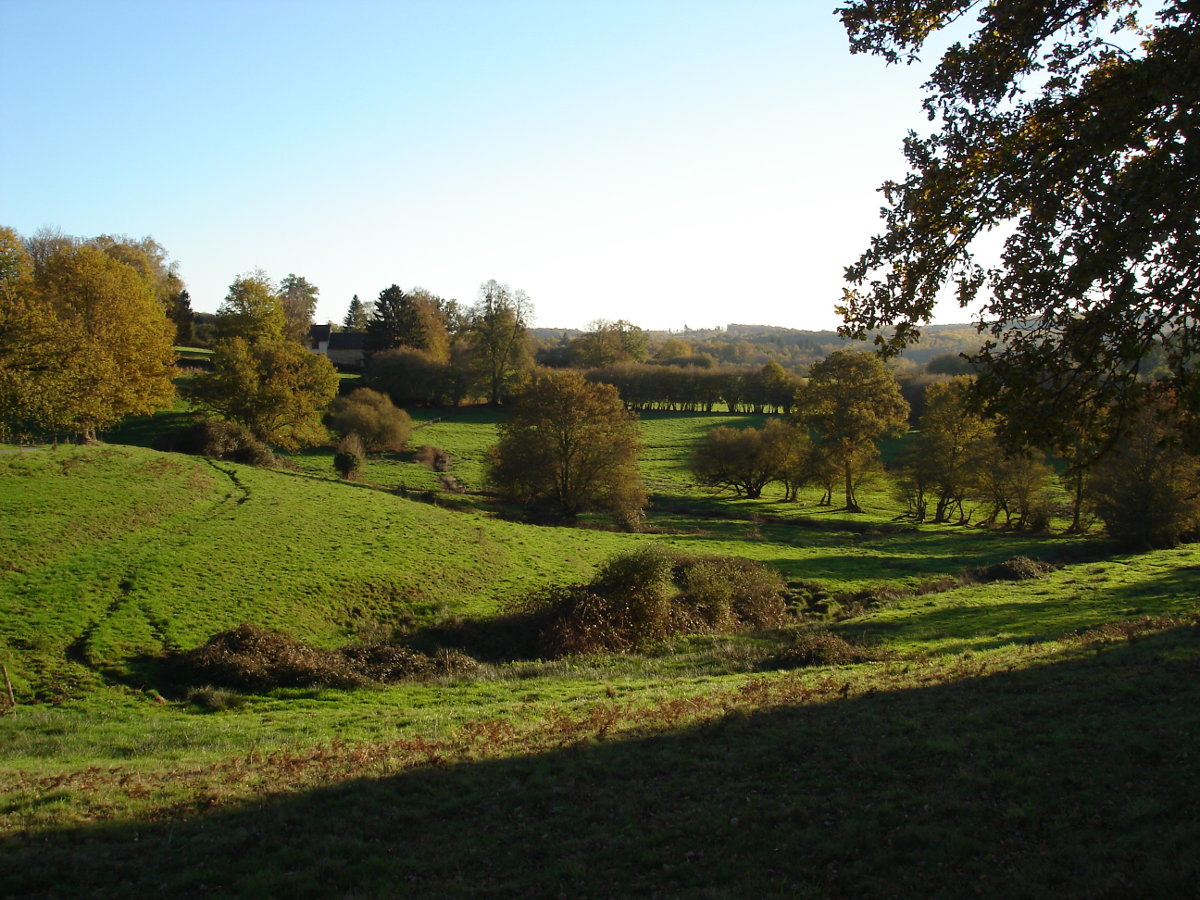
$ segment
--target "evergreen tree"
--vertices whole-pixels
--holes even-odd
[[[365,306],[355,294],[352,298],[346,315],[343,321],[343,326],[346,330],[353,331],[366,331],[369,321],[369,317]]]

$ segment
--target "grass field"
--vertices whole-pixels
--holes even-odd
[[[401,454],[372,460],[363,485],[337,482],[326,450],[294,455],[295,470],[262,470],[145,450],[156,421],[137,423],[117,435],[129,444],[0,454],[0,655],[19,703],[0,719],[0,892],[5,896],[213,895],[218,896],[1191,896],[1200,880],[1200,600],[1200,546],[1135,555],[1117,553],[1101,539],[898,524],[885,482],[863,495],[867,512],[857,516],[817,506],[815,492],[796,503],[735,500],[691,484],[685,451],[704,429],[754,416],[647,415],[643,472],[654,501],[646,534],[528,526],[491,517],[476,491],[499,414],[487,409],[420,415],[413,440],[450,451],[468,508],[448,509],[410,497],[440,489],[429,470]],[[216,711],[156,694],[153,659],[248,620],[327,647],[458,616],[487,617],[536,586],[586,579],[600,560],[648,541],[696,554],[733,554],[771,563],[791,582],[819,582],[832,590],[912,587],[1020,554],[1061,564],[1044,578],[902,594],[832,629],[876,649],[876,661],[775,671],[761,664],[792,632],[680,637],[643,653],[484,665],[476,673],[360,690],[280,689]]]

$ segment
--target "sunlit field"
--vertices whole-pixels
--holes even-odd
[[[290,455],[291,468],[264,470],[115,443],[0,454],[0,653],[17,705],[0,718],[4,894],[8,896],[124,896],[136,893],[352,895],[547,896],[1110,895],[1177,895],[1197,882],[1197,772],[1200,547],[1122,554],[1103,538],[905,523],[884,475],[864,492],[860,515],[818,505],[818,488],[787,504],[774,486],[755,502],[693,484],[686,458],[698,435],[719,424],[758,424],[762,417],[663,413],[644,416],[642,470],[652,501],[642,533],[616,532],[599,520],[574,528],[532,526],[500,518],[483,482],[483,462],[501,414],[492,409],[417,412],[411,446],[432,445],[451,455],[448,472],[436,474],[407,452],[372,457],[360,483],[338,481],[327,449]],[[674,636],[635,652],[482,661],[475,668],[373,687],[181,693],[162,679],[159,660],[248,622],[327,648],[497,617],[539,587],[588,580],[603,560],[649,543],[692,556],[729,555],[758,560],[781,572],[795,597],[836,596],[839,616],[798,605],[793,623],[768,631]],[[1049,564],[1038,578],[988,581],[970,575],[1016,556]],[[803,635],[834,635],[857,656],[797,655]]]

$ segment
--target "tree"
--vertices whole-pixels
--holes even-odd
[[[588,368],[601,367],[628,360],[645,361],[648,350],[648,340],[644,331],[639,327],[625,320],[613,321],[598,319],[589,324],[589,330],[570,343],[570,354],[576,364]]]
[[[505,498],[528,505],[534,518],[571,521],[582,511],[606,511],[622,525],[634,526],[647,499],[637,467],[641,433],[636,415],[625,410],[613,386],[588,382],[579,370],[554,370],[537,373],[517,396],[510,420],[499,426],[500,440],[489,452],[487,481]]]
[[[394,283],[380,293],[372,316],[367,325],[366,347],[369,354],[404,347],[429,353],[436,360],[445,361],[449,354],[449,336],[440,306],[440,299],[419,287],[409,294]]]
[[[850,511],[861,511],[856,495],[856,475],[868,468],[878,455],[877,441],[884,437],[903,433],[907,426],[908,405],[901,396],[896,382],[878,357],[866,352],[839,350],[812,366],[807,384],[796,394],[795,411],[797,421],[812,431],[814,441],[822,455],[838,460],[845,493],[845,508]]]
[[[319,289],[304,278],[290,273],[280,281],[279,292],[285,318],[285,334],[290,338],[300,343],[305,343],[312,325],[317,303]]]
[[[673,360],[690,357],[693,352],[691,344],[676,337],[669,337],[659,346],[653,357],[655,361],[664,364],[671,364]]]
[[[1001,513],[1005,515],[1004,527],[1027,528],[1043,528],[1048,524],[1050,503],[1048,487],[1053,471],[1040,452],[1028,450],[1007,451],[994,439],[989,445],[990,455],[982,464],[979,472],[980,498],[991,503],[991,508],[983,524],[993,525]]]
[[[412,302],[410,340],[401,341],[403,345],[411,346],[429,353],[433,359],[443,362],[450,357],[451,333],[449,325],[451,311],[457,305],[452,302],[448,303],[436,295],[421,287],[415,287],[409,295]]]
[[[148,281],[137,269],[91,246],[69,239],[56,240],[36,261],[25,253],[12,229],[0,229],[0,430],[14,436],[67,431],[89,440],[127,415],[150,413],[169,403],[174,394],[173,330]]]
[[[970,394],[971,378],[960,376],[951,381],[929,383],[925,393],[927,407],[918,422],[918,433],[913,441],[914,451],[911,463],[924,471],[920,480],[934,490],[935,498],[934,522],[947,522],[954,516],[962,524],[969,516],[964,504],[969,494],[978,494],[984,467],[993,462],[994,427],[972,407]]]
[[[373,353],[368,359],[362,377],[364,386],[386,393],[394,403],[403,406],[419,405],[424,406],[458,405],[469,394],[470,360],[445,361],[436,359],[428,352],[405,347],[399,347],[391,350]]]
[[[35,299],[33,284],[34,262],[18,234],[12,228],[0,227],[0,437],[11,438],[53,429],[61,418],[57,405],[65,396],[66,375],[52,354],[57,330],[52,310]]]
[[[32,235],[24,239],[24,246],[29,259],[35,271],[39,270],[44,263],[54,254],[77,246],[84,242],[74,237],[63,234],[61,230],[44,226],[40,228]]]
[[[1137,414],[1133,428],[1124,433],[1094,467],[1089,479],[1095,510],[1111,535],[1138,549],[1173,546],[1186,536],[1200,536],[1200,458],[1180,447],[1179,407],[1175,394],[1162,390]]]
[[[797,391],[802,383],[798,377],[788,372],[775,360],[769,360],[757,374],[761,386],[763,403],[767,406],[786,415],[790,412]]]
[[[1081,407],[1110,409],[1120,424],[1137,408],[1143,376],[1157,354],[1189,406],[1200,406],[1200,368],[1194,364],[1200,321],[1195,314],[1196,285],[1200,282],[1200,198],[1195,135],[1200,76],[1194,50],[1200,42],[1200,9],[1193,0],[1168,0],[1147,13],[1133,0],[996,0],[981,5],[974,0],[849,0],[840,11],[853,51],[879,54],[889,62],[911,62],[934,33],[971,14],[979,21],[971,40],[949,46],[927,84],[925,108],[941,129],[925,138],[910,133],[904,147],[911,171],[903,181],[885,183],[885,230],[846,274],[856,289],[845,293],[843,333],[861,338],[880,328],[875,341],[891,352],[916,341],[945,285],[954,284],[960,304],[981,303],[977,324],[990,338],[973,360],[979,390],[994,410],[1005,412],[1014,437],[1047,447]],[[975,239],[996,227],[1009,233],[998,263],[985,269],[975,259]]]
[[[491,280],[481,285],[477,303],[469,310],[467,333],[482,380],[486,386],[491,404],[498,404],[506,393],[532,365],[528,330],[533,314],[532,303],[524,291],[511,289],[508,285]]]
[[[343,321],[343,327],[348,330],[355,331],[366,331],[369,320],[369,315],[365,305],[359,299],[356,293],[352,298],[346,315]]]
[[[214,328],[214,336],[216,340],[239,337],[251,342],[283,337],[287,326],[282,300],[268,275],[259,269],[236,278],[218,310]]]
[[[786,499],[795,499],[797,489],[808,480],[807,468],[810,443],[802,430],[777,419],[771,419],[761,428],[737,428],[722,426],[709,430],[693,449],[691,459],[691,471],[701,484],[732,488],[737,495],[753,499],[759,498],[766,485],[774,481],[784,482]]]
[[[701,484],[732,488],[737,495],[753,499],[759,498],[764,487],[776,478],[777,466],[773,447],[763,440],[763,433],[755,428],[739,428],[720,426],[709,430],[693,449],[690,464],[691,472]]]
[[[191,346],[196,339],[194,314],[190,302],[190,292],[186,289],[181,289],[170,298],[167,314],[175,326],[175,341],[178,346]]]
[[[412,429],[411,417],[403,410],[395,407],[387,395],[367,388],[359,388],[345,396],[336,398],[328,407],[324,420],[328,427],[343,435],[357,435],[366,451],[397,451],[404,448]]]
[[[217,335],[212,354],[212,370],[196,376],[185,392],[195,403],[249,429],[258,439],[289,449],[322,441],[324,434],[314,415],[336,395],[338,384],[337,372],[327,358],[311,352],[285,334],[285,319],[282,303],[265,274],[259,271],[235,280],[217,315]]]
[[[134,268],[151,287],[155,296],[169,315],[174,301],[184,289],[184,284],[178,273],[178,264],[170,260],[166,249],[150,236],[137,240],[124,236],[115,236],[106,234],[85,242],[90,246],[96,247],[114,259]]]
[[[969,375],[926,384],[924,409],[917,423],[917,432],[903,447],[894,476],[900,497],[908,503],[910,517],[920,522],[929,517],[929,503],[935,504],[932,519],[936,522],[956,521],[966,523],[973,513],[967,504],[990,504],[984,524],[993,525],[1003,512],[1006,526],[1022,527],[1043,524],[1047,511],[1046,486],[1052,471],[1039,454],[1024,450],[1006,450],[997,437],[998,423],[982,417],[974,400]]]
[[[400,346],[403,329],[405,293],[398,285],[394,284],[382,290],[374,304],[374,309],[367,325],[366,347],[368,354],[387,350]]]

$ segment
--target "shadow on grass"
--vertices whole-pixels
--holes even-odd
[[[621,897],[992,896],[1057,897],[1193,896],[1200,879],[1200,639],[1195,628],[1181,628],[1058,663],[949,684],[726,718],[711,725],[637,740],[586,743],[531,757],[451,765],[341,784],[158,822],[90,826],[5,840],[0,883],[6,896],[366,896]]]
[[[1153,577],[1144,577],[1133,583],[1102,586],[1087,595],[1072,590],[1072,584],[1050,582],[1044,578],[1018,582],[994,582],[982,588],[992,593],[1007,590],[1017,593],[1017,600],[949,605],[933,596],[905,599],[903,617],[897,620],[869,617],[845,622],[840,628],[870,642],[913,643],[959,637],[959,642],[951,640],[940,645],[939,652],[960,653],[965,650],[984,650],[1020,642],[1036,642],[1060,639],[1074,631],[1144,614],[1171,615],[1196,609],[1198,573],[1195,567],[1165,572]]]
[[[194,423],[198,417],[194,412],[177,410],[175,411],[161,411],[148,416],[133,416],[122,421],[118,427],[104,434],[103,439],[105,443],[151,448],[159,437],[166,432],[186,427]]]

